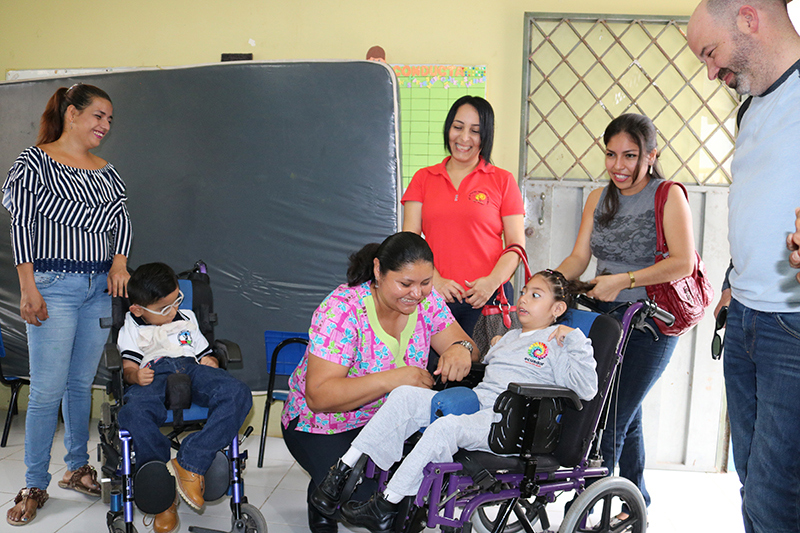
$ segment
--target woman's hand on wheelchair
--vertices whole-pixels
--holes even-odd
[[[472,366],[472,359],[471,352],[460,344],[454,344],[444,351],[440,356],[437,368],[434,372],[434,376],[440,376],[441,382],[445,383],[449,381],[460,381],[470,373]]]
[[[127,297],[127,285],[130,275],[127,269],[127,257],[118,253],[114,258],[112,265],[107,276],[107,285],[108,293],[113,297]]]
[[[211,367],[215,368],[219,368],[219,363],[216,357],[210,355],[206,355],[198,362],[202,365]]]
[[[597,276],[589,282],[596,286],[585,294],[590,297],[603,301],[609,302],[615,300],[620,291],[630,286],[630,277],[625,273],[620,274],[606,275]]]

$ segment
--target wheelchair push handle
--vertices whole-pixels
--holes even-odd
[[[643,299],[636,302],[631,302],[621,303],[613,309],[618,309],[625,306],[631,308],[635,307],[634,312],[641,313],[648,318],[652,317],[660,320],[669,326],[673,324],[675,319],[673,315],[666,310],[660,307],[653,301],[649,299]],[[602,302],[594,298],[582,294],[575,297],[576,303],[584,306],[595,312],[600,313],[604,312],[601,306]]]
[[[668,326],[672,326],[675,321],[675,317],[671,313],[657,305],[654,301],[648,299],[642,301],[647,316],[655,318],[663,322]]]

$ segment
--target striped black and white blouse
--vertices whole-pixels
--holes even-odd
[[[98,170],[81,169],[64,165],[54,160],[38,147],[31,147],[22,152],[13,165],[3,186],[2,204],[11,214],[11,235],[15,264],[32,262],[36,271],[101,272],[108,270],[115,254],[128,255],[132,237],[132,229],[126,205],[125,185],[111,163]]]

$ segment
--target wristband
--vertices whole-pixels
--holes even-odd
[[[630,285],[629,289],[633,289],[635,286],[635,277],[632,271],[628,271],[627,273],[630,279]]]

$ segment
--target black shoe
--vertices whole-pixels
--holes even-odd
[[[335,519],[327,517],[318,512],[310,503],[307,507],[308,509],[308,518],[309,528],[312,533],[338,533],[338,523]]]
[[[331,467],[329,472],[324,480],[320,483],[312,494],[309,500],[310,505],[312,505],[323,515],[327,517],[333,517],[341,501],[343,489],[353,468],[339,460],[336,464]]]
[[[380,492],[374,494],[367,502],[349,501],[342,505],[341,511],[341,515],[344,521],[349,524],[354,526],[365,527],[372,533],[390,533],[394,530],[394,526],[398,512],[398,504],[394,504],[387,501],[382,493]]]

